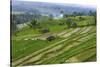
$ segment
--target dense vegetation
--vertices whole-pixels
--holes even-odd
[[[31,65],[50,64],[55,64],[72,63],[83,62],[96,61],[96,14],[95,9],[83,7],[82,6],[78,7],[80,5],[74,5],[76,6],[70,5],[63,5],[47,3],[35,2],[34,3],[30,2],[19,1],[15,1],[10,5],[12,6],[11,20],[11,31],[12,37],[11,35],[12,40],[11,44],[12,48],[12,56],[11,62],[12,60],[12,66],[16,66]],[[23,4],[25,5],[22,5]]]
[[[32,18],[31,22],[25,23],[27,25],[20,29],[18,29],[16,24],[13,25],[13,28],[16,28],[16,31],[13,33],[12,38],[12,63],[14,66],[19,65],[25,65],[42,64],[47,64],[62,63],[79,62],[92,61],[96,61],[96,14],[92,13],[90,15],[86,16],[80,15],[68,16],[68,15],[65,17],[57,19],[53,19],[52,17],[44,16],[40,18]]]

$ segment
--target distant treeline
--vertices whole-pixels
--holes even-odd
[[[17,29],[16,25],[17,27],[17,24],[27,23],[26,22],[34,20],[32,19],[37,19],[37,20],[42,18],[43,21],[44,19],[45,21],[46,17],[50,19],[50,22],[53,18],[53,15],[51,14],[47,16],[45,16],[45,17],[39,14],[35,14],[26,13],[22,14],[12,14],[10,15],[11,17],[12,31],[13,32]],[[71,14],[64,14],[63,10],[62,12],[61,10],[61,14],[63,14],[63,18],[66,18],[67,20],[67,16],[68,17],[72,16],[70,17],[80,16],[85,16],[85,14],[81,12],[74,12]],[[96,12],[89,11],[88,16],[94,16],[95,18],[95,24],[96,22]],[[82,19],[81,17],[79,18]],[[44,17],[44,18],[43,19],[43,17]],[[75,25],[75,24],[74,23],[74,25]]]

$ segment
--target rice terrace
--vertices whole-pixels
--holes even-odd
[[[60,4],[56,4],[40,2],[34,2],[16,1],[12,1],[11,19],[12,26],[11,29],[12,36],[11,42],[12,40],[11,46],[12,52],[11,50],[12,55],[11,58],[12,66],[17,66],[36,65],[55,64],[77,63],[84,62],[95,62],[96,60],[96,9],[94,8],[85,7],[81,6],[80,7],[76,5],[73,8],[72,6],[74,5],[69,6]],[[42,6],[39,6],[40,5]],[[45,6],[46,5],[48,6]]]

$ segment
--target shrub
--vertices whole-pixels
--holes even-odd
[[[46,38],[48,41],[51,41],[55,39],[55,37],[54,36],[50,36]]]
[[[63,25],[65,24],[60,22],[59,25]]]
[[[42,29],[41,31],[42,33],[46,33],[49,32],[49,29]]]
[[[84,20],[84,18],[80,16],[79,19],[79,21]]]
[[[71,26],[72,21],[69,17],[69,20],[68,18],[66,23],[69,29]]]
[[[71,27],[77,27],[77,26],[76,22],[72,22],[71,25]]]

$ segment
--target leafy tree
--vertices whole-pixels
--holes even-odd
[[[51,13],[49,16],[49,19],[50,21],[53,20],[53,16],[54,17]]]
[[[65,14],[64,13],[64,18],[66,18],[71,15]]]
[[[94,23],[96,26],[96,21],[97,23],[96,18],[97,18],[95,10],[93,13],[93,11],[89,11],[89,14],[87,15],[93,16],[95,21]]]
[[[34,19],[30,22],[29,26],[33,28],[33,29],[36,28],[37,24],[37,20],[35,19]]]
[[[62,10],[59,12],[62,14],[65,12]]]
[[[71,23],[72,21],[69,17],[69,20],[68,18],[66,23],[69,29],[71,27]]]
[[[96,25],[97,19],[97,15],[95,11],[93,14],[95,20],[94,24]]]
[[[73,12],[73,14],[72,14],[74,17],[77,16],[77,12]]]
[[[77,23],[72,21],[70,18],[69,19],[68,18],[66,23],[68,27],[68,28],[75,27],[77,27]]]
[[[90,10],[88,14],[88,15],[92,16],[93,14],[94,13]]]
[[[82,12],[73,12],[72,16],[76,17],[74,16],[79,16],[86,15]]]
[[[17,32],[18,28],[17,29],[17,24],[13,22],[11,22],[11,33],[15,35],[16,36],[17,36]]]

